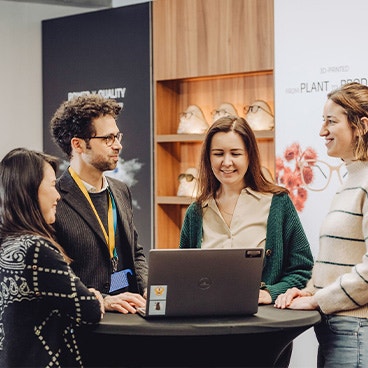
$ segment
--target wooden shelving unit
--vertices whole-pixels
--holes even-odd
[[[240,116],[244,116],[242,108],[257,99],[266,100],[272,107],[274,103],[273,60],[273,0],[154,0],[153,5],[154,104],[154,186],[155,248],[178,248],[180,231],[186,208],[193,199],[176,196],[179,183],[178,175],[190,167],[198,167],[199,157],[204,135],[177,134],[180,113],[186,110],[189,105],[196,105],[201,108],[208,122],[212,122],[211,112],[225,102],[232,103]],[[274,173],[275,150],[274,145],[274,131],[256,131],[263,165]]]

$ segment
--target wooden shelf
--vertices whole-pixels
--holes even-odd
[[[194,201],[194,198],[190,197],[169,196],[158,196],[156,199],[157,204],[167,204],[184,205],[188,205]]]
[[[201,142],[204,140],[205,136],[204,134],[165,134],[161,135],[157,135],[156,137],[156,141],[157,143],[176,142]]]
[[[165,78],[157,80],[156,82],[162,83],[166,82],[170,83],[174,80],[178,82],[195,82],[206,81],[214,79],[218,80],[223,78],[225,79],[234,78],[238,78],[243,76],[246,75],[249,77],[254,76],[259,76],[268,75],[273,76],[273,70],[264,69],[266,70],[261,70],[236,73],[231,73],[220,75],[219,74],[213,75],[207,75],[194,77],[176,78],[175,79],[169,78]]]
[[[156,137],[156,141],[157,143],[180,142],[201,142],[205,139],[205,134],[163,134],[161,135],[157,135]],[[254,131],[255,135],[257,139],[274,139],[274,131],[272,130],[260,130],[258,131]]]

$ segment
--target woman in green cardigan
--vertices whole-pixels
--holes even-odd
[[[303,288],[310,277],[313,264],[313,258],[309,243],[296,210],[288,194],[288,190],[271,182],[262,171],[256,138],[248,123],[242,117],[222,117],[213,123],[207,133],[202,149],[198,182],[198,195],[196,201],[189,206],[186,212],[180,238],[180,248],[231,248],[262,247],[266,250],[259,297],[259,304],[272,304],[278,295],[293,287]]]

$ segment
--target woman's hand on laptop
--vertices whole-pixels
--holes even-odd
[[[132,313],[136,313],[136,309],[139,307],[145,307],[146,301],[140,294],[136,293],[125,292],[117,295],[109,295],[104,298],[105,311],[116,311],[120,312],[124,314]]]

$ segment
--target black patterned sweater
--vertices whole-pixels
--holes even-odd
[[[65,261],[60,252],[48,241],[43,238],[32,235],[23,235],[18,237],[9,237],[1,244],[0,251],[0,367],[70,367],[83,366],[76,339],[75,329],[79,326],[99,323],[101,316],[99,302],[74,273]]]

